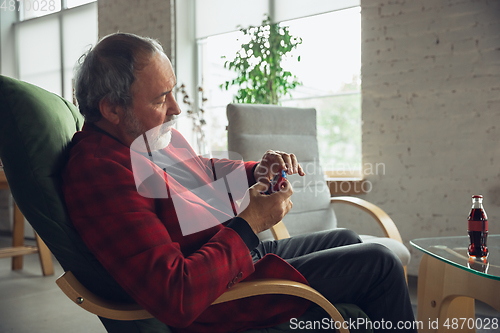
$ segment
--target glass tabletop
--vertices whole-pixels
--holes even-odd
[[[494,235],[490,234],[487,238],[487,245],[489,252],[486,262],[482,262],[478,260],[474,260],[468,257],[467,250],[469,244],[469,240],[468,236],[440,237],[415,239],[410,241],[410,244],[416,248],[438,259],[475,274],[481,275],[491,279],[500,280],[500,235]]]

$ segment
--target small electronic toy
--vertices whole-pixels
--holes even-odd
[[[285,170],[282,170],[280,173],[276,174],[270,182],[270,185],[268,191],[264,193],[267,194],[272,194],[272,193],[280,191],[281,188],[283,183],[286,181],[286,174]]]

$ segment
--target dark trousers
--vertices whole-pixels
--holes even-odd
[[[349,303],[356,304],[366,313],[373,323],[375,332],[417,332],[416,329],[401,329],[405,326],[410,327],[415,321],[411,305],[402,265],[399,259],[392,251],[382,245],[370,243],[362,243],[358,235],[348,229],[337,229],[327,231],[298,236],[282,240],[261,242],[257,248],[251,252],[255,262],[268,253],[273,253],[284,259],[300,272],[307,280],[310,285],[328,299],[332,304],[341,303]]]

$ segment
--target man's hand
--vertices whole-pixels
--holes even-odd
[[[295,155],[279,151],[268,150],[264,155],[262,159],[255,169],[254,172],[255,181],[264,183],[282,170],[286,170],[287,174],[290,175],[298,173],[300,176],[304,176],[305,174],[302,168],[298,162]]]
[[[257,234],[268,229],[280,221],[289,211],[292,207],[293,203],[290,199],[293,191],[289,182],[285,181],[281,190],[270,195],[262,194],[268,189],[269,181],[265,180],[264,182],[260,182],[255,184],[249,188],[246,194],[249,198],[249,204],[238,216],[246,220],[256,235]]]

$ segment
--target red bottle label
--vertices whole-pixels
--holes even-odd
[[[487,220],[481,221],[482,220],[476,221],[472,220],[468,220],[468,231],[488,231],[488,222]]]

